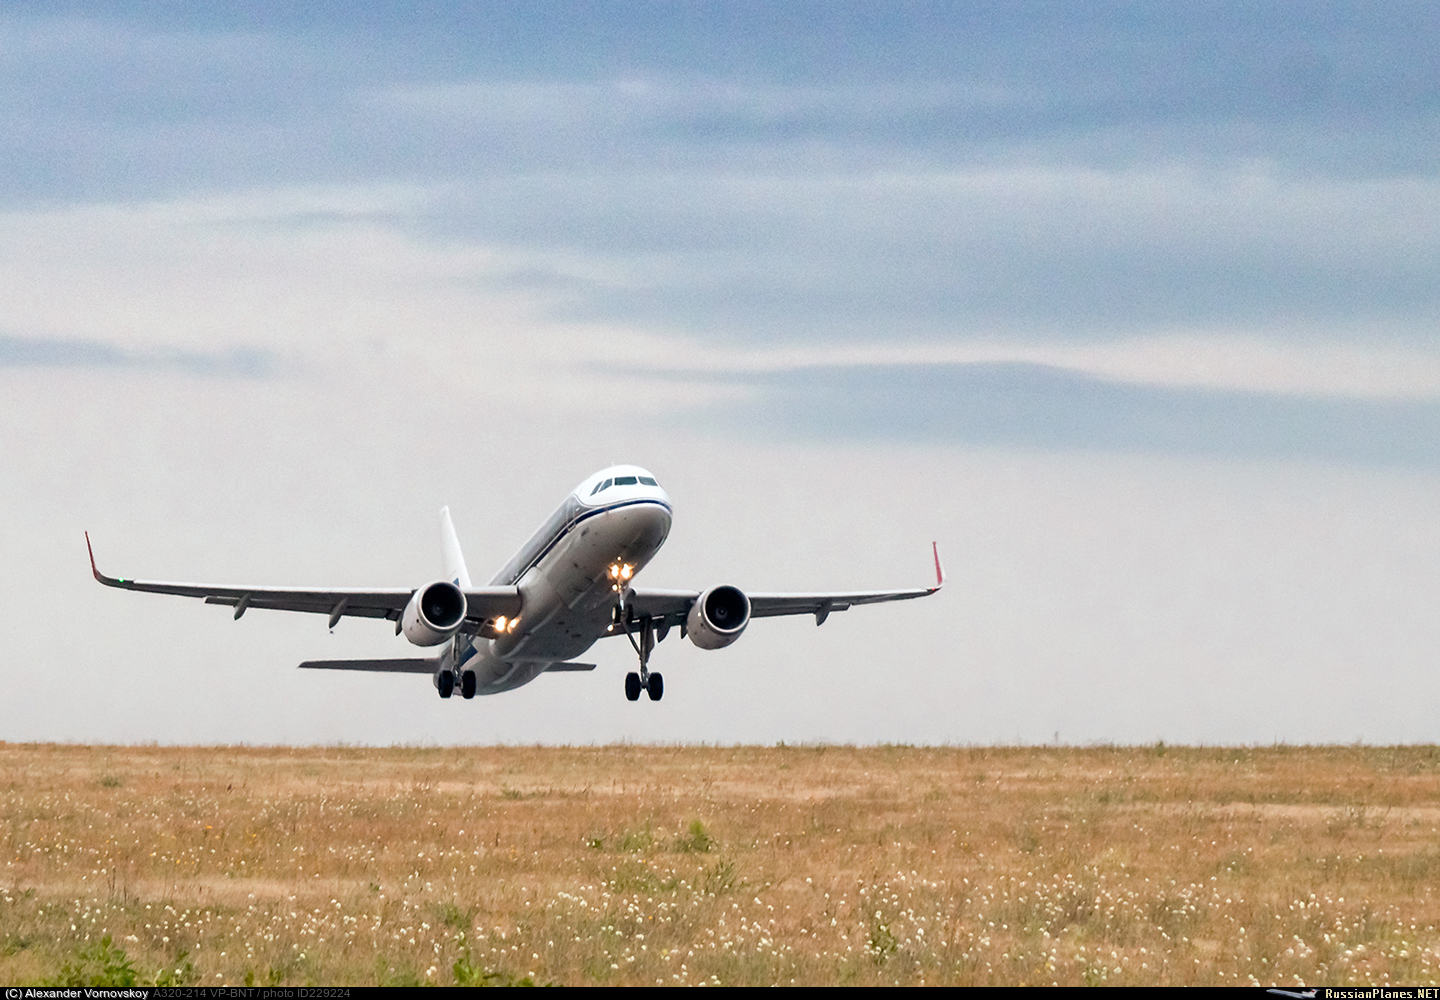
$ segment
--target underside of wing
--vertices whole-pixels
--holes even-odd
[[[678,625],[684,618],[699,595],[699,591],[689,590],[663,590],[636,587],[632,590],[626,602],[632,608],[636,617],[649,617],[658,621],[666,620]]]
[[[823,617],[834,611],[843,611],[853,606],[897,601],[930,596],[940,587],[884,591],[794,593],[746,593],[750,603],[750,617],[762,617],[813,614]],[[636,588],[628,602],[636,616],[678,622],[684,619],[691,605],[701,596],[698,591],[656,591]]]
[[[748,594],[751,604],[751,617],[762,617],[811,614],[819,616],[821,620],[831,612],[845,610],[853,606],[898,601],[928,596],[940,588],[920,588],[904,590],[865,592]]]
[[[935,584],[929,587],[879,591],[796,593],[747,593],[750,617],[765,617],[814,614],[819,625],[832,612],[845,610],[853,606],[906,600],[928,596],[943,588],[945,576],[938,554],[938,546],[932,543],[935,571]],[[636,588],[627,601],[637,617],[649,617],[658,624],[677,625],[684,621],[692,606],[701,596],[701,592],[690,590],[665,590]]]
[[[234,607],[237,620],[250,608],[302,612],[328,615],[332,626],[342,617],[369,617],[398,621],[416,592],[414,588],[365,589],[357,588],[324,589],[218,585],[136,580],[109,576],[99,572],[91,548],[90,559],[95,580],[107,586],[134,591],[199,598],[210,604]],[[521,600],[517,587],[465,588],[465,623],[461,631],[472,634],[481,630],[487,622],[501,615],[513,617],[521,611]]]

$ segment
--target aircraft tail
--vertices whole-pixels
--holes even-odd
[[[471,581],[451,518],[448,506],[441,508],[440,515],[441,543],[445,577],[463,589],[468,589],[472,586]]]

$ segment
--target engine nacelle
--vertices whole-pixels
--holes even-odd
[[[750,618],[751,606],[748,597],[739,589],[727,584],[711,588],[700,595],[690,609],[686,624],[687,635],[697,647],[704,649],[718,649],[733,643],[745,629]]]
[[[417,590],[404,610],[401,622],[401,631],[411,643],[420,646],[432,646],[441,644],[454,636],[465,619],[467,607],[464,593],[454,584],[447,581],[437,581]]]

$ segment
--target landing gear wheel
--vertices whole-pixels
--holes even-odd
[[[660,673],[652,672],[649,675],[646,685],[647,692],[649,696],[650,700],[658,702],[662,698],[663,692],[663,679]]]
[[[635,672],[631,672],[626,675],[625,684],[625,692],[627,700],[634,702],[639,700],[642,687],[639,674]]]
[[[441,670],[438,675],[437,680],[437,686],[441,699],[447,699],[451,697],[454,687],[455,676],[453,672],[449,670]]]
[[[464,699],[471,699],[476,695],[477,683],[475,672],[467,669],[461,675],[461,692]]]

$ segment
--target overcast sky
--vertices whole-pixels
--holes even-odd
[[[385,4],[291,7],[256,2],[213,10],[171,5],[43,3],[0,17],[0,584],[5,632],[0,738],[15,740],[356,743],[671,741],[1115,742],[1435,741],[1440,705],[1440,19],[1435,5],[657,3]],[[668,691],[660,705],[623,701],[629,648],[602,641],[594,674],[545,677],[513,694],[442,704],[424,677],[298,673],[300,659],[408,654],[386,624],[255,613],[240,621],[195,601],[102,591],[89,577],[81,531],[90,529],[103,568],[126,576],[282,585],[419,586],[438,574],[437,508],[450,504],[475,577],[489,578],[579,479],[622,460],[652,469],[677,504],[671,541],[640,581],[658,586],[838,589],[921,585],[937,539],[952,583],[935,599],[801,621],[758,621],[733,648],[707,654],[672,636],[655,654]]]

